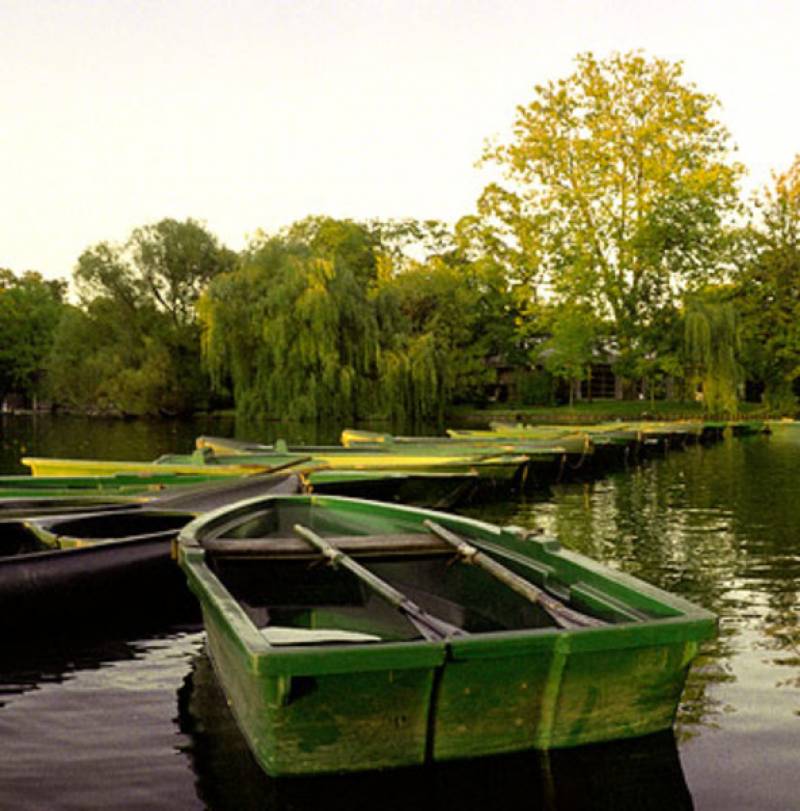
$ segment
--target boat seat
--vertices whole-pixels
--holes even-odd
[[[430,535],[423,533],[396,533],[391,534],[356,536],[329,537],[325,539],[342,551],[351,555],[422,554],[453,554],[453,549],[448,544]],[[320,553],[300,537],[267,537],[243,539],[224,538],[206,539],[201,542],[202,548],[219,556],[241,556],[312,559],[320,557]]]
[[[371,634],[335,629],[319,629],[299,628],[283,626],[268,626],[261,629],[261,633],[269,644],[275,646],[303,645],[316,644],[381,642],[381,637]]]

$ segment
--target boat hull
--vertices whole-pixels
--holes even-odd
[[[560,548],[554,542],[525,539],[479,522],[388,505],[352,506],[354,499],[316,499],[329,510],[348,500],[344,509],[398,511],[405,525],[434,516],[491,551],[492,556],[531,580],[565,582],[575,601],[616,619],[603,627],[573,630],[548,627],[470,634],[443,640],[422,640],[368,644],[277,647],[271,644],[206,562],[206,552],[193,538],[205,523],[195,522],[181,534],[179,561],[202,608],[211,660],[238,722],[258,762],[271,775],[343,772],[412,765],[533,749],[548,750],[643,735],[671,728],[691,661],[701,641],[713,635],[716,621],[709,613],[675,597]]]
[[[45,550],[12,557],[0,557],[0,633],[4,639],[35,629],[53,629],[88,619],[93,627],[121,616],[135,616],[147,613],[150,602],[144,598],[143,585],[149,595],[158,597],[159,610],[165,611],[187,603],[184,586],[170,557],[170,542],[165,537],[133,541],[121,540],[68,549]]]

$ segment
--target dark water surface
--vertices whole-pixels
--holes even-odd
[[[720,637],[705,647],[690,676],[675,732],[633,741],[541,755],[531,754],[353,777],[269,780],[252,760],[215,681],[193,616],[152,614],[110,629],[63,629],[54,616],[53,633],[38,642],[21,640],[0,646],[0,809],[251,809],[540,809],[714,809],[783,811],[800,808],[800,429],[787,427],[766,438],[730,439],[709,448],[691,447],[591,482],[557,485],[548,493],[469,509],[487,520],[541,527],[570,547],[701,604],[720,615]],[[247,434],[228,420],[150,423],[0,416],[0,473],[21,473],[17,460],[21,454],[151,459],[164,452],[187,451],[199,432],[270,440],[279,432],[272,426]],[[335,441],[336,430],[298,428],[289,440]]]

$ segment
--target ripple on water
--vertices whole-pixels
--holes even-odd
[[[800,505],[796,487],[800,442],[756,439],[726,441],[710,448],[688,448],[596,482],[558,485],[548,494],[472,507],[469,514],[491,521],[542,529],[565,545],[706,606],[720,616],[720,637],[705,645],[689,677],[679,717],[680,757],[696,809],[780,811],[797,808],[800,731]],[[652,765],[664,762],[672,779],[671,809],[691,807],[673,742],[666,749],[666,758],[647,758],[648,743],[552,759],[545,771],[524,758],[505,764],[456,765],[412,785],[408,775],[294,783],[280,789],[255,767],[207,667],[206,711],[195,718],[180,705],[198,700],[197,667],[202,634],[178,633],[157,637],[141,634],[84,645],[53,638],[45,649],[11,654],[6,647],[0,660],[0,805],[1,809],[112,808],[247,808],[264,806],[301,811],[318,807],[367,808],[418,808],[438,799],[438,807],[481,808],[512,806],[596,809],[598,786],[622,799],[603,808],[652,808],[665,781]],[[146,439],[144,426],[104,428],[47,420],[21,438],[34,455],[99,455],[147,459],[175,449],[175,435]],[[544,777],[560,773],[571,804],[559,805]],[[200,433],[221,433],[210,426],[181,433],[181,443]],[[18,451],[5,419],[3,442]],[[66,445],[71,435],[81,436],[80,453]],[[49,437],[53,444],[33,446],[35,438]]]
[[[93,650],[97,657],[90,665],[85,650],[81,669],[49,656],[41,657],[42,677],[38,682],[31,671],[0,673],[4,686],[4,705],[0,711],[0,784],[3,796],[14,800],[3,809],[108,808],[192,808],[194,776],[189,763],[177,750],[187,742],[175,725],[175,694],[185,675],[189,660],[202,644],[200,633],[131,643],[128,658],[108,660],[101,644]],[[65,667],[59,678],[52,670]]]

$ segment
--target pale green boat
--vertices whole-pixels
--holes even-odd
[[[490,442],[514,442],[520,444],[528,444],[545,449],[552,448],[564,454],[581,456],[591,454],[594,450],[591,438],[585,431],[575,430],[532,431],[520,430],[499,431],[494,429],[490,430],[470,429],[447,429],[450,438],[457,441]]]
[[[342,433],[342,446],[288,446],[281,439],[270,445],[202,435],[195,440],[198,451],[209,453],[208,460],[232,465],[244,458],[256,463],[265,455],[276,452],[304,453],[336,470],[345,466],[366,469],[382,468],[395,469],[470,470],[476,473],[482,480],[522,487],[533,482],[544,483],[556,478],[569,451],[567,447],[551,442],[533,442],[515,439],[506,440],[495,437],[477,440],[455,439],[448,437],[402,437],[345,429]],[[592,452],[592,445],[583,440],[580,459]],[[183,461],[186,457],[170,456],[165,461]]]
[[[407,453],[416,448],[429,452],[453,452],[456,448],[477,453],[484,452],[488,449],[498,449],[529,454],[542,453],[591,453],[591,445],[585,432],[562,431],[546,436],[504,434],[494,431],[458,429],[447,429],[447,435],[432,437],[402,436],[345,428],[341,434],[341,444],[350,449],[383,448],[388,452]]]
[[[218,442],[212,443],[211,438],[200,437],[196,441],[200,447],[192,455],[172,454],[161,457],[156,461],[160,464],[173,465],[187,464],[190,460],[207,465],[225,467],[269,465],[271,459],[276,455],[288,453],[307,460],[309,465],[330,470],[417,472],[461,474],[468,473],[477,474],[480,478],[500,482],[511,482],[520,478],[530,458],[525,454],[500,448],[453,447],[448,449],[411,447],[398,450],[387,448],[351,448],[335,446],[304,446],[301,454],[297,449],[284,451],[285,445],[264,450],[237,451],[229,455],[219,455],[214,451],[223,447]]]
[[[25,457],[20,461],[31,469],[33,476],[108,476],[123,473],[146,476],[162,473],[185,475],[245,476],[291,469],[295,472],[308,472],[321,469],[363,471],[400,472],[422,472],[460,474],[474,473],[484,478],[509,482],[518,477],[528,461],[528,456],[514,453],[484,451],[480,454],[464,452],[447,454],[412,452],[402,454],[370,451],[350,452],[344,448],[315,452],[314,455],[276,451],[220,457],[202,451],[191,454],[171,454],[162,456],[152,462]]]
[[[257,494],[259,486],[275,476],[286,476],[290,473],[260,473],[237,477],[216,476],[213,472],[202,475],[175,474],[127,473],[96,476],[0,476],[0,519],[36,515],[69,513],[122,505],[163,503],[168,498],[181,499],[184,492],[188,498],[205,491],[236,489],[245,496]],[[476,492],[479,481],[478,473],[421,472],[366,470],[301,469],[296,475],[302,492],[340,495],[390,501],[442,509],[470,499]]]
[[[553,540],[452,515],[366,501],[328,497],[289,496],[256,499],[206,515],[181,530],[177,558],[203,610],[209,656],[238,723],[257,761],[271,775],[343,772],[412,765],[533,749],[560,748],[649,734],[671,727],[691,661],[702,642],[715,634],[715,617],[700,607],[564,549]]]

